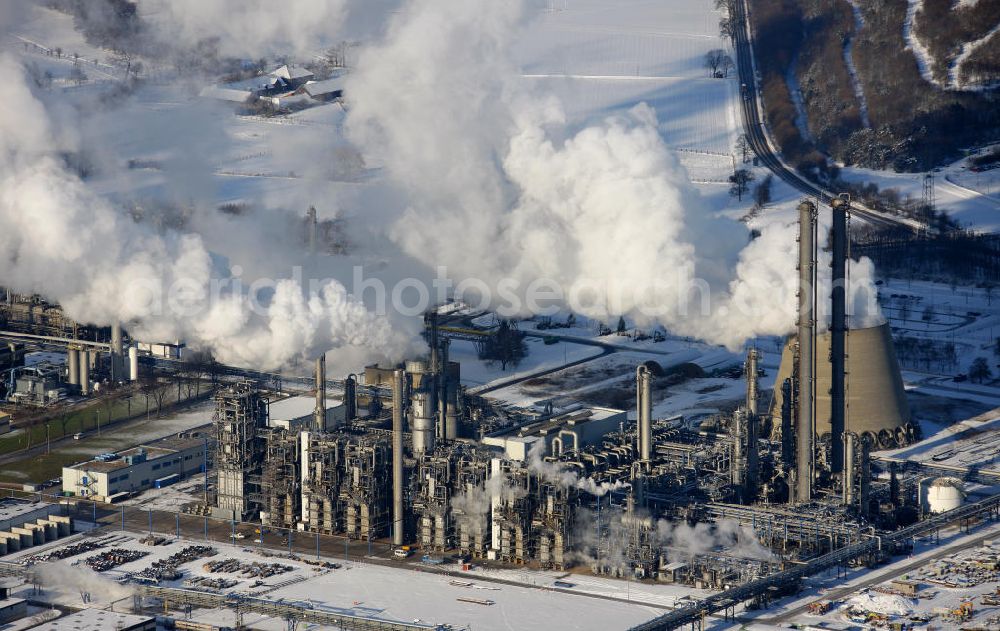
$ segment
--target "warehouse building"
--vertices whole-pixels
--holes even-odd
[[[106,501],[115,501],[129,494],[169,485],[192,474],[204,471],[205,457],[205,440],[196,438],[173,438],[150,445],[144,445],[121,452],[101,455],[89,461],[63,468],[63,493]]]

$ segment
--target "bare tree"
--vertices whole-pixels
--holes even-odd
[[[736,142],[736,150],[742,154],[742,159],[743,163],[748,162],[748,158],[750,147],[750,145],[746,134],[741,134],[738,138]]]
[[[139,389],[145,397],[146,405],[147,417],[150,409],[150,399],[153,400],[156,406],[156,414],[158,418],[161,416],[163,403],[168,388],[170,384],[167,382],[162,382],[154,375],[150,375],[142,378],[139,384]]]
[[[705,55],[705,66],[709,69],[711,76],[716,77],[722,75],[719,71],[720,68],[726,55],[722,49],[711,49]]]
[[[731,18],[727,15],[720,18],[719,24],[720,34],[724,37],[731,39],[734,39],[735,33],[735,25]]]
[[[733,59],[726,53],[722,58],[719,68],[724,78],[728,76],[735,66]]]
[[[746,193],[749,189],[749,184],[754,178],[753,174],[748,169],[737,169],[729,179],[731,185],[730,192],[731,196],[737,196],[740,201],[742,201],[742,195]]]
[[[772,198],[771,190],[773,179],[773,175],[769,173],[766,175],[754,189],[754,202],[757,207],[762,209],[771,202]]]

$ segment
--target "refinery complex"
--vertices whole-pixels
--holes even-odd
[[[843,290],[820,295],[813,281],[818,253],[817,216],[828,211],[833,218],[829,241],[834,281],[845,271],[848,199],[836,198],[824,208],[806,200],[799,205],[799,312],[797,332],[781,348],[772,392],[761,391],[762,352],[751,346],[738,369],[742,395],[731,411],[688,418],[653,414],[665,367],[651,359],[635,365],[627,388],[635,398],[630,410],[562,401],[559,396],[530,405],[517,405],[464,385],[461,366],[448,352],[453,343],[495,335],[495,329],[476,326],[468,315],[431,311],[424,319],[428,353],[393,364],[374,364],[341,379],[327,374],[326,357],[317,358],[311,378],[290,378],[219,365],[213,368],[209,423],[177,435],[63,467],[55,504],[26,504],[24,521],[0,534],[8,555],[71,534],[71,512],[94,506],[76,521],[101,523],[96,506],[115,519],[117,504],[184,483],[201,489],[168,508],[148,511],[149,531],[182,534],[181,522],[228,530],[231,543],[248,536],[260,545],[273,532],[294,559],[293,541],[320,554],[322,545],[358,546],[403,566],[471,569],[482,564],[686,587],[713,594],[676,607],[637,628],[672,628],[740,607],[759,609],[800,589],[804,578],[830,569],[879,565],[913,548],[915,538],[953,525],[991,522],[1000,512],[1000,495],[969,499],[967,485],[988,490],[1000,473],[931,462],[907,462],[879,455],[920,443],[923,430],[910,410],[888,325],[849,329]],[[41,409],[61,399],[97,396],[102,388],[167,379],[182,367],[182,345],[140,343],[120,327],[81,327],[65,319],[58,307],[9,292],[3,310],[9,347],[8,400]],[[203,592],[165,587],[175,572],[140,582],[147,597],[207,607]],[[822,301],[829,302],[830,326],[819,333],[815,316]],[[27,347],[44,350],[46,361],[21,366]],[[683,549],[685,532],[704,541],[697,555]],[[290,606],[288,617],[309,622],[310,612]],[[365,621],[345,618],[344,628],[370,628]],[[262,603],[247,602],[247,611],[271,614]],[[123,504],[120,528],[129,530]]]

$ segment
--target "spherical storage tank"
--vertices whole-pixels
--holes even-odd
[[[963,504],[965,495],[962,481],[956,478],[949,477],[935,478],[926,488],[925,495],[925,505],[931,513],[941,513],[958,508]]]

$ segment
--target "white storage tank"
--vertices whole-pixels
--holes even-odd
[[[926,487],[924,505],[929,512],[937,514],[949,511],[958,508],[963,504],[965,497],[962,480],[952,477],[939,477],[931,481]]]

